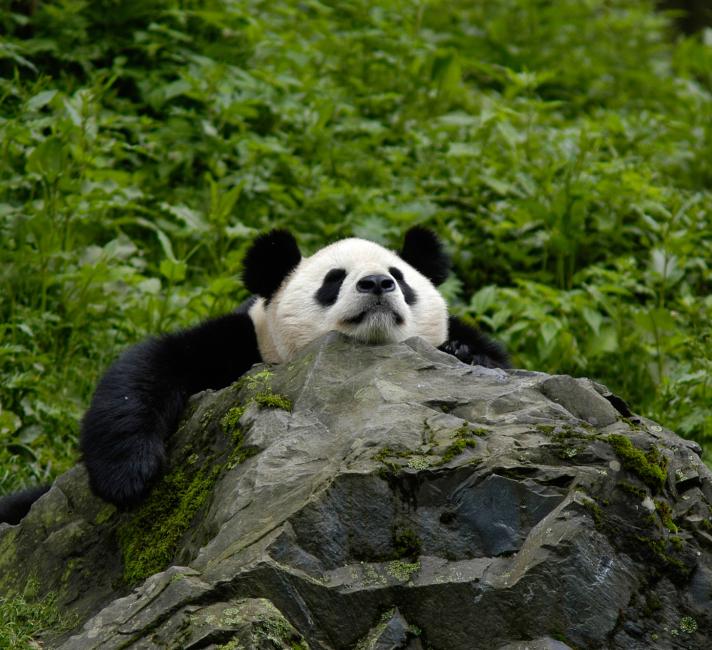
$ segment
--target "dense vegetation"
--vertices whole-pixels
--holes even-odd
[[[628,400],[633,408],[704,444],[712,458],[711,332],[712,310],[712,46],[701,36],[683,37],[645,0],[391,0],[271,1],[263,0],[16,0],[0,14],[0,220],[0,493],[51,477],[77,460],[77,425],[99,375],[122,347],[149,334],[182,326],[233,308],[246,295],[239,278],[240,258],[251,236],[274,225],[292,228],[307,252],[346,234],[365,236],[395,246],[407,225],[424,222],[441,233],[454,255],[456,270],[444,288],[455,312],[472,318],[508,345],[520,367],[595,377]]]

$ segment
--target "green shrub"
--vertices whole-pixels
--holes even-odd
[[[405,228],[414,223],[428,223],[446,237],[457,271],[444,287],[455,312],[473,319],[507,343],[521,367],[596,377],[631,403],[631,407],[702,443],[712,440],[710,405],[712,212],[712,47],[701,37],[682,38],[645,0],[513,0],[280,2],[212,0],[64,0],[49,3],[18,0],[0,14],[0,272],[0,492],[49,478],[75,462],[77,425],[98,376],[122,347],[151,333],[182,326],[230,309],[247,295],[237,275],[245,246],[254,234],[273,225],[291,227],[307,251],[350,233],[395,245]]]

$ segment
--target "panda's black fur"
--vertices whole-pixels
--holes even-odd
[[[444,282],[449,272],[449,260],[438,238],[428,229],[417,227],[407,231],[402,249],[397,255],[365,240],[344,240],[303,259],[293,235],[278,229],[258,238],[245,255],[243,279],[247,288],[255,295],[234,312],[189,329],[148,339],[126,350],[101,378],[81,425],[81,448],[93,491],[102,498],[123,508],[141,502],[165,468],[164,439],[176,426],[189,396],[202,390],[223,388],[237,379],[256,363],[285,361],[295,352],[294,333],[285,332],[286,343],[279,341],[279,311],[292,300],[290,324],[294,321],[294,311],[308,323],[321,319],[338,301],[359,307],[345,313],[334,327],[367,341],[402,340],[408,333],[421,335],[467,364],[509,368],[508,356],[500,344],[448,314],[446,305],[434,286]],[[0,522],[17,523],[48,487],[29,489],[0,499]],[[307,343],[322,333],[314,324],[313,331],[297,331]],[[346,269],[353,255],[355,268]],[[428,300],[438,305],[422,305]]]

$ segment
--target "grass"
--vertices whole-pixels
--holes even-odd
[[[454,273],[443,288],[454,313],[470,318],[507,344],[517,365],[537,370],[592,376],[622,396],[634,409],[703,444],[708,462],[712,456],[712,300],[710,296],[712,243],[712,49],[700,35],[682,36],[649,0],[591,1],[482,0],[283,2],[215,0],[63,0],[55,3],[20,0],[0,9],[0,421],[0,494],[51,478],[77,461],[77,425],[99,375],[123,347],[150,334],[181,327],[234,308],[247,294],[239,279],[240,260],[252,236],[270,227],[290,227],[306,251],[354,233],[395,247],[407,226],[421,222],[440,232],[454,257]]]
[[[40,598],[37,594],[39,586],[36,580],[29,580],[25,593],[12,596],[0,596],[0,647],[21,650],[29,650],[42,647],[39,637],[58,634],[72,628],[76,623],[73,618],[61,614],[56,603],[56,594],[50,593]]]

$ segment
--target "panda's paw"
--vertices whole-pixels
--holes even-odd
[[[161,441],[144,441],[132,448],[130,453],[107,457],[84,458],[88,470],[91,488],[96,495],[122,509],[136,505],[145,499],[156,481],[163,473],[166,464],[164,447]]]
[[[478,362],[477,361],[478,356],[471,346],[467,343],[456,340],[450,340],[438,348],[441,350],[456,357],[457,359],[466,364],[471,365]]]
[[[455,339],[451,339],[441,346],[439,349],[454,356],[462,362],[468,365],[477,365],[489,368],[506,368],[510,367],[507,355],[503,347],[496,342],[486,339],[483,336],[477,345]]]

